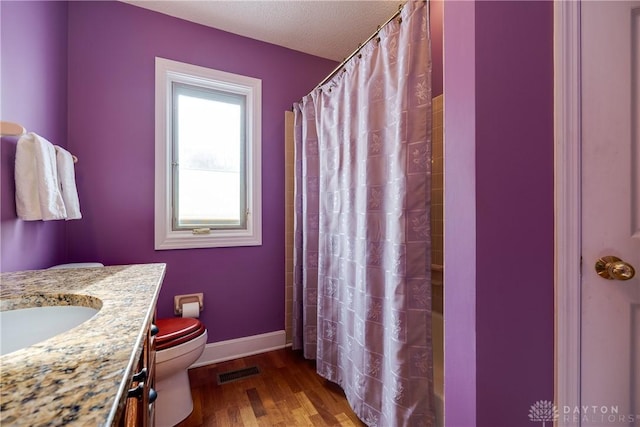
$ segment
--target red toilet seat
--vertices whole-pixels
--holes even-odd
[[[156,336],[156,350],[161,350],[174,347],[196,338],[204,333],[206,330],[205,326],[198,319],[190,318],[180,318],[156,319],[155,323],[159,330]]]

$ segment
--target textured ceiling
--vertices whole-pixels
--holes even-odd
[[[292,1],[270,0],[255,1],[235,0],[181,0],[175,1],[157,0],[122,0],[127,3],[240,35],[337,61],[341,61],[351,53],[397,10],[403,0],[359,0],[355,1],[333,0],[302,0]]]

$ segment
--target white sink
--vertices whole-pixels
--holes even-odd
[[[72,306],[49,306],[17,309],[5,311],[0,311],[0,355],[4,355],[46,340],[71,329],[83,323],[93,317],[100,310],[94,308],[70,305]]]

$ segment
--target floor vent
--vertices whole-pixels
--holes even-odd
[[[217,374],[217,379],[218,385],[220,385],[254,376],[258,375],[260,372],[259,367],[255,366],[250,367],[232,371]]]

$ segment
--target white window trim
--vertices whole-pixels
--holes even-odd
[[[261,80],[198,66],[156,57],[155,70],[155,235],[155,250],[221,247],[244,246],[258,246],[262,244],[261,175]],[[172,153],[171,86],[174,81],[184,83],[214,87],[220,90],[246,95],[246,114],[248,126],[246,130],[247,146],[246,158],[247,208],[249,213],[247,219],[247,228],[242,230],[232,229],[210,230],[209,234],[195,234],[190,230],[172,230],[172,196],[171,192],[172,180]]]

